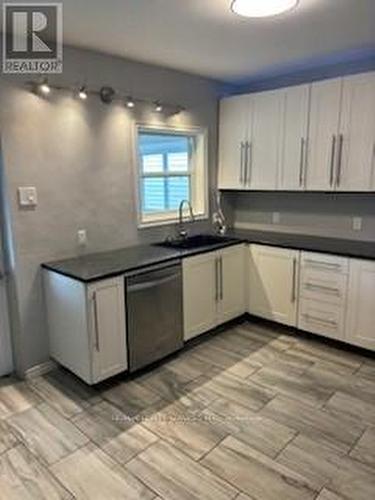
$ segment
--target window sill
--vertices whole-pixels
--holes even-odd
[[[138,223],[138,230],[144,229],[161,226],[174,225],[179,224],[179,217],[174,217],[172,218],[161,218],[157,220],[143,221]],[[209,216],[206,214],[198,214],[194,216],[194,222],[208,220]],[[186,219],[185,215],[184,217],[183,224],[192,224],[192,222]]]

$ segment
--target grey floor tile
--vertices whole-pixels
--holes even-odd
[[[340,466],[340,460],[345,454],[332,447],[320,443],[304,435],[300,434],[281,452],[277,459],[278,462],[295,471],[305,477],[311,488],[319,491],[337,474]]]
[[[213,448],[225,437],[229,434],[228,426],[221,422],[220,418],[214,419],[215,416],[203,411],[193,402],[188,403],[188,397],[168,406],[152,416],[149,420],[144,421],[143,425],[157,435],[185,453],[195,460],[199,459]]]
[[[0,385],[0,419],[6,418],[12,415],[26,410],[35,406],[41,402],[41,400],[28,386],[26,382],[21,382],[15,379],[8,377],[1,380]]]
[[[311,489],[306,480],[301,476],[232,437],[228,437],[202,460],[203,464],[220,477],[235,485],[243,491],[257,500],[278,500],[282,499],[295,500],[313,500],[316,496],[317,492]]]
[[[364,433],[350,453],[350,456],[356,459],[361,462],[373,467],[375,470],[375,428],[368,428]]]
[[[98,403],[101,399],[98,392],[93,388],[87,385],[76,377],[65,370],[59,368],[45,375],[33,379],[28,382],[31,388],[46,402],[68,419],[79,413],[92,404]]]
[[[332,492],[325,488],[323,488],[316,500],[344,500],[344,498]]]
[[[201,344],[194,348],[190,351],[192,356],[197,358],[212,365],[221,369],[226,369],[231,367],[237,363],[243,360],[244,356],[235,352],[221,348],[211,344],[208,340],[205,343]]]
[[[237,377],[224,373],[216,376],[207,382],[206,388],[217,394],[221,398],[230,400],[249,408],[253,410],[259,410],[273,398],[276,394],[274,391],[270,389],[255,383],[250,380],[243,381]]]
[[[272,389],[278,393],[293,397],[315,406],[322,406],[333,394],[335,390],[331,387],[327,387],[317,384],[311,378],[300,372],[297,377],[295,373],[276,369],[272,366],[266,366],[258,371],[249,379]]]
[[[299,401],[283,396],[277,396],[261,410],[261,414],[290,427],[324,444],[328,444],[344,451],[348,451],[361,436],[365,428],[364,424],[345,417],[339,418],[325,410],[320,409],[304,404]]]
[[[101,448],[115,460],[121,464],[126,463],[139,453],[149,446],[157,441],[158,437],[136,421],[130,418],[130,419],[114,406],[108,403],[103,401],[81,413],[72,419],[72,422],[98,446]]]
[[[22,442],[34,453],[43,459],[47,464],[51,464],[57,461],[71,453],[88,442],[88,438],[75,427],[70,421],[66,419],[54,409],[44,403],[36,407],[25,411],[9,418],[8,422],[16,436]]]
[[[345,499],[354,500],[369,500],[374,498],[375,488],[375,476],[374,469],[366,466],[363,464],[349,457],[342,457],[340,460],[337,474],[335,475],[327,485],[327,489],[341,496]]]
[[[26,449],[23,445],[19,445],[0,455],[0,500],[73,500],[73,496],[57,480],[50,472],[50,471],[37,460],[31,452]]]
[[[10,427],[9,426],[6,421],[4,421],[0,420],[0,454],[1,454],[5,451],[15,446],[18,442],[15,436],[12,432]]]
[[[227,483],[204,467],[173,447],[163,442],[158,442],[126,465],[126,468],[139,478],[148,486],[164,499],[178,500],[228,500],[236,497],[238,491]]]
[[[336,413],[337,415],[348,416],[355,420],[375,426],[375,399],[368,398],[365,400],[337,391],[329,400],[326,404],[325,407],[331,411]]]
[[[373,359],[369,359],[364,362],[356,373],[357,375],[368,379],[374,382],[375,382],[375,360]]]
[[[51,469],[55,476],[71,491],[77,500],[102,500],[106,499],[117,500],[144,500],[153,499],[156,495],[145,486],[127,471],[114,462],[108,455],[94,445],[89,444],[52,466]]]
[[[296,436],[297,431],[260,415],[250,410],[231,401],[219,399],[209,406],[210,411],[220,416],[222,420],[222,425],[226,425],[233,436],[255,449],[272,458],[273,458]]]
[[[149,407],[159,402],[162,398],[158,394],[143,386],[135,381],[125,381],[118,383],[113,383],[111,387],[104,390],[101,394],[104,399],[113,404],[123,411],[127,416],[136,416]]]

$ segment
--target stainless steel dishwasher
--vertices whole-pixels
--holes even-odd
[[[136,272],[126,278],[127,302],[127,329],[129,360],[129,370],[133,372],[178,350],[183,347],[183,313],[182,290],[182,271],[180,261],[173,261],[166,264],[160,265]]]

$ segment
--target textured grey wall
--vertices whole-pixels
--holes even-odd
[[[76,233],[80,227],[88,231],[88,252],[100,251],[160,239],[172,231],[171,227],[137,230],[131,154],[131,134],[133,115],[121,105],[104,106],[95,97],[81,103],[70,94],[55,93],[47,101],[25,90],[21,80],[2,77],[0,81],[0,126],[2,145],[2,160],[0,164],[4,170],[12,231],[15,242],[12,269],[17,314],[15,335],[16,365],[19,373],[48,359],[48,346],[40,268],[40,262],[79,255]],[[181,104],[187,111],[162,123],[208,127],[210,186],[216,181],[217,87],[215,82],[182,73],[77,49],[66,48],[64,54],[64,74],[50,78],[52,82],[79,84],[83,81],[98,87],[106,83],[135,96]],[[16,194],[18,186],[36,186],[40,203],[35,210],[19,210]],[[156,124],[155,114],[144,111],[135,119]],[[207,229],[209,222],[197,223],[196,230]]]
[[[375,241],[375,194],[346,194],[310,193],[237,193],[231,192],[224,195],[226,202],[234,213],[234,226],[245,228],[301,232],[309,234]],[[362,217],[363,221],[362,231],[353,231],[353,217]],[[281,221],[277,224],[272,224],[273,212],[279,212]]]

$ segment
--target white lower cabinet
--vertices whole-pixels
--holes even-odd
[[[344,340],[345,318],[347,298],[349,259],[338,256],[307,252],[301,252],[301,258],[298,327],[303,330],[340,340]]]
[[[51,271],[44,271],[44,278],[51,357],[73,372],[89,384],[94,384],[121,372],[127,369],[126,327],[125,312],[124,279],[120,277],[108,279],[86,284]]]
[[[225,249],[187,258],[183,262],[184,339],[186,341],[203,333],[226,321],[241,315],[246,311],[245,286],[245,245],[237,245]]]
[[[248,278],[249,296],[248,313],[287,325],[296,326],[297,322],[298,275],[299,265],[299,251],[254,244],[249,246],[249,274]]]
[[[345,338],[347,342],[352,344],[370,349],[375,351],[375,261],[352,259],[350,263],[348,303],[347,314]]]

